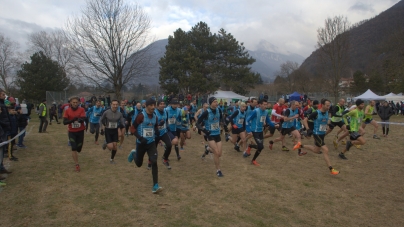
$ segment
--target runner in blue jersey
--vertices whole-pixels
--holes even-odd
[[[93,134],[95,133],[95,144],[99,145],[98,141],[100,130],[100,118],[102,115],[103,109],[105,108],[101,107],[101,103],[100,100],[97,100],[94,106],[88,109],[87,114],[89,117],[90,129],[90,133]]]
[[[254,109],[247,118],[246,121],[246,132],[251,133],[257,145],[252,145],[251,143],[248,147],[256,149],[256,151],[251,162],[254,165],[259,166],[258,162],[256,160],[257,158],[260,154],[264,147],[263,141],[264,139],[264,134],[263,130],[265,125],[268,125],[272,127],[276,127],[275,126],[271,121],[266,110],[268,104],[266,100],[262,99],[258,101],[258,103],[259,107]],[[247,158],[250,154],[246,152],[245,152],[243,156]]]
[[[190,118],[191,120],[188,109],[186,106],[182,108],[181,113],[181,125],[179,126],[180,132],[180,149],[184,151],[183,147],[185,144],[185,140],[187,139],[191,139],[191,132],[189,131],[190,123]]]
[[[328,113],[331,104],[329,100],[323,99],[321,103],[322,105],[321,109],[316,111],[312,113],[306,118],[305,118],[303,122],[304,126],[313,132],[314,144],[316,146],[308,145],[301,145],[302,148],[306,148],[316,153],[320,153],[321,149],[326,163],[332,175],[336,175],[339,174],[339,171],[333,168],[330,161],[328,153],[329,150],[325,143],[325,137],[327,130],[327,126],[329,118]],[[308,120],[312,120],[314,124],[313,129],[310,129],[308,125]]]
[[[220,158],[222,154],[222,144],[220,134],[220,124],[223,123],[223,127],[226,132],[228,131],[227,127],[224,123],[224,118],[222,113],[220,109],[218,109],[218,100],[214,97],[210,97],[209,100],[210,107],[204,112],[198,120],[196,126],[197,124],[198,129],[202,130],[206,136],[207,136],[210,150],[214,153],[214,160],[217,171],[216,172],[217,177],[223,177],[220,167]],[[204,126],[201,124],[204,123]]]
[[[165,109],[167,113],[167,117],[168,129],[177,139],[178,141],[179,137],[179,132],[177,135],[177,127],[180,123],[181,125],[181,112],[179,108],[178,109],[179,104],[178,99],[174,98],[171,101],[169,106]],[[176,152],[178,162],[181,158],[181,157],[179,153],[178,142],[177,144],[173,144]]]
[[[153,182],[152,193],[156,193],[161,192],[163,188],[159,186],[158,181],[157,149],[155,143],[155,139],[159,134],[159,126],[156,114],[154,112],[156,104],[155,100],[149,99],[146,103],[146,108],[142,112],[138,114],[135,120],[133,125],[134,131],[134,135],[136,136],[137,150],[132,150],[128,158],[128,162],[134,160],[136,165],[139,167],[142,167],[144,155],[147,153],[151,162],[152,174]]]
[[[247,116],[246,113],[246,105],[243,101],[240,105],[240,109],[233,112],[233,114],[229,116],[229,120],[232,127],[232,133],[230,141],[235,145],[234,149],[239,152],[240,152],[240,145],[242,145],[242,150],[245,150],[246,146],[245,137],[246,139],[245,125]]]

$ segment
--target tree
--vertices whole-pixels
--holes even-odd
[[[247,93],[247,89],[252,87],[260,81],[260,75],[252,72],[250,66],[255,60],[250,56],[243,46],[232,35],[227,33],[224,29],[220,30],[218,35],[212,34],[207,24],[203,22],[200,22],[188,32],[178,29],[175,31],[173,36],[169,36],[164,57],[160,59],[160,73],[159,82],[162,89],[169,93],[173,92],[176,93],[180,92],[187,93],[191,91],[197,93],[211,93],[215,91],[220,87],[226,89],[230,89],[238,93],[243,94]]]
[[[363,73],[364,72],[362,72],[358,70],[353,75],[353,85],[351,91],[352,94],[356,94],[356,93],[360,94],[366,91],[367,89],[368,83],[367,85],[366,79]]]
[[[5,37],[1,34],[0,35],[0,84],[4,89],[7,94],[10,90],[10,86],[14,83],[15,76],[14,78],[16,68],[20,63],[17,51],[19,47],[18,43],[11,41],[9,38]]]
[[[288,61],[285,63],[281,64],[280,68],[281,66],[280,76],[284,78],[286,83],[285,85],[286,91],[286,93],[293,92],[294,89],[295,91],[295,83],[293,73],[294,72],[299,69],[299,64],[296,62]]]
[[[75,69],[77,64],[73,60],[73,53],[69,47],[70,45],[69,40],[66,36],[64,30],[56,30],[51,32],[41,31],[30,34],[29,37],[31,48],[34,52],[38,52],[42,51],[44,55],[53,60],[58,62],[59,65],[63,68],[67,75],[71,78],[76,74]]]
[[[20,92],[23,97],[28,100],[37,101],[41,101],[46,95],[46,91],[53,90],[62,90],[69,85],[70,81],[65,72],[62,66],[61,66],[55,61],[49,58],[42,52],[38,52],[31,56],[31,63],[25,62],[17,73],[17,77],[16,84],[21,88]]]
[[[340,88],[339,84],[343,74],[348,68],[349,64],[349,58],[348,54],[349,44],[349,34],[350,24],[347,18],[342,16],[336,16],[333,18],[327,18],[325,21],[325,27],[317,29],[317,46],[315,46],[319,49],[318,56],[319,63],[323,73],[326,76],[327,80],[325,84],[329,86],[332,93],[335,98],[336,103],[339,96]]]
[[[77,62],[81,62],[88,68],[78,68],[81,74],[92,83],[97,85],[101,88],[105,88],[104,81],[108,81],[112,86],[117,99],[121,99],[121,92],[123,85],[141,76],[150,58],[146,42],[151,41],[149,36],[150,26],[150,19],[143,9],[138,4],[127,4],[122,0],[89,0],[81,15],[68,21],[67,26],[67,36],[70,41],[71,47]]]
[[[217,64],[217,70],[219,73],[221,87],[231,90],[239,94],[246,95],[248,92],[247,88],[253,88],[255,84],[262,83],[262,80],[260,74],[252,72],[250,66],[256,61],[254,58],[250,57],[248,52],[243,45],[243,43],[239,44],[239,43],[231,34],[226,32],[224,29],[220,29],[217,36],[217,44],[216,44],[218,51],[216,54]]]

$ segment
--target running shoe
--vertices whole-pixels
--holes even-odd
[[[342,141],[341,142],[342,145],[346,145],[346,141],[344,140]]]
[[[79,164],[76,164],[75,169],[76,172],[80,172],[80,168]]]
[[[282,149],[282,151],[289,151],[289,149],[287,147],[283,146]]]
[[[107,147],[107,143],[105,141],[103,145],[102,144],[102,148],[104,151]]]
[[[293,148],[293,150],[299,149],[301,146],[301,142],[297,142],[297,143]]]
[[[269,141],[269,149],[272,150],[273,148],[273,141]],[[272,142],[272,143],[271,144],[271,142]]]
[[[0,186],[6,186],[6,183],[1,181],[0,182]]]
[[[209,154],[209,149],[208,151],[209,146],[207,145],[205,145],[205,155]]]
[[[333,168],[330,170],[330,174],[334,175],[338,175],[339,173],[339,171]]]
[[[224,176],[221,171],[222,170],[218,170],[217,173],[218,178],[219,177],[223,177]]]
[[[373,135],[373,139],[379,139],[381,138],[376,135]]]
[[[152,191],[152,193],[155,194],[162,191],[164,189],[157,184],[159,183],[157,183],[153,186]]]
[[[251,161],[251,165],[252,164],[256,166],[260,166],[260,165],[256,160],[252,160],[254,161]]]
[[[344,154],[340,153],[339,156],[341,159],[347,160],[346,156]]]
[[[24,145],[16,145],[20,148],[25,148],[23,149],[28,148]]]
[[[136,154],[136,150],[134,149],[133,148],[128,156],[128,161],[130,164],[133,160],[134,161],[135,156]]]
[[[346,150],[349,151],[349,150],[352,146],[353,145],[351,141],[347,141],[346,146]]]
[[[361,147],[361,145],[353,145],[358,149],[362,148]]]
[[[228,142],[230,138],[230,135],[227,133],[225,133],[225,138],[226,142]]]
[[[182,147],[179,149],[182,151],[184,151],[184,148]]]
[[[121,150],[123,148],[120,146],[117,147]]]
[[[300,156],[302,156],[307,154],[308,153],[304,151],[300,151],[299,149],[298,154]]]
[[[181,156],[179,154],[177,157],[178,162],[179,161],[181,160]]]
[[[163,165],[167,167],[167,169],[171,170],[171,166],[170,166],[168,161],[167,160],[163,160]]]
[[[333,141],[334,148],[337,149],[338,147],[337,137],[335,137]]]
[[[110,164],[115,164],[114,159],[110,159]]]
[[[148,164],[147,169],[150,170],[152,166],[150,161],[148,161]]]
[[[240,147],[237,145],[235,145],[234,148],[237,152],[240,152]]]

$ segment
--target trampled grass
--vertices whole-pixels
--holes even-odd
[[[372,139],[372,126],[367,127],[365,137],[368,143],[361,149],[352,148],[347,154],[348,160],[342,160],[337,157],[338,153],[332,146],[332,140],[336,130],[327,137],[326,142],[329,148],[333,166],[342,172],[337,176],[330,175],[322,155],[312,153],[299,157],[295,151],[283,152],[279,143],[274,145],[274,150],[270,151],[265,140],[265,148],[257,160],[262,165],[257,167],[250,164],[250,158],[243,158],[241,153],[234,151],[230,143],[223,142],[222,170],[225,177],[221,178],[216,177],[213,160],[207,157],[205,162],[200,159],[203,149],[200,136],[192,132],[193,139],[187,141],[181,161],[175,161],[174,149],[171,158],[172,170],[167,170],[161,163],[159,157],[159,183],[165,190],[157,195],[151,193],[152,184],[151,171],[146,169],[146,160],[143,167],[137,168],[133,163],[129,164],[126,159],[129,152],[135,145],[134,136],[126,137],[122,150],[118,150],[115,166],[109,163],[110,153],[101,149],[101,145],[94,145],[92,134],[85,134],[85,143],[83,151],[79,156],[81,167],[81,173],[75,173],[70,149],[67,145],[67,133],[66,126],[53,124],[48,127],[49,134],[37,134],[38,121],[34,119],[28,128],[34,127],[26,138],[27,149],[19,149],[15,154],[19,159],[18,163],[5,160],[6,165],[13,173],[6,177],[6,184],[0,192],[1,226],[404,226],[404,200],[402,196],[404,185],[402,175],[404,169],[403,136],[403,126],[391,125],[390,137],[379,140]],[[393,116],[392,122],[404,122],[404,117]],[[303,144],[313,144],[312,140],[303,139]],[[292,146],[291,139],[287,138],[287,143],[290,150]],[[163,149],[159,146],[160,155]]]

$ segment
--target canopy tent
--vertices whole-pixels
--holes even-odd
[[[366,92],[359,96],[352,98],[355,100],[359,99],[366,100],[385,100],[387,99],[383,96],[376,95],[376,94],[369,89]]]
[[[400,95],[395,95],[397,96],[392,96],[386,97],[386,101],[396,101],[394,102],[400,101],[404,101],[404,96]]]
[[[248,97],[243,96],[236,93],[232,91],[223,91],[219,90],[215,92],[214,93],[214,94],[208,96],[211,97],[215,97],[219,102],[221,101],[226,102],[229,104],[234,100],[248,100]]]
[[[389,94],[382,96],[387,98],[390,97],[397,96],[397,95],[391,92],[391,94],[390,92]]]
[[[301,94],[300,94],[296,92],[295,92],[289,95],[289,101],[300,101]]]

